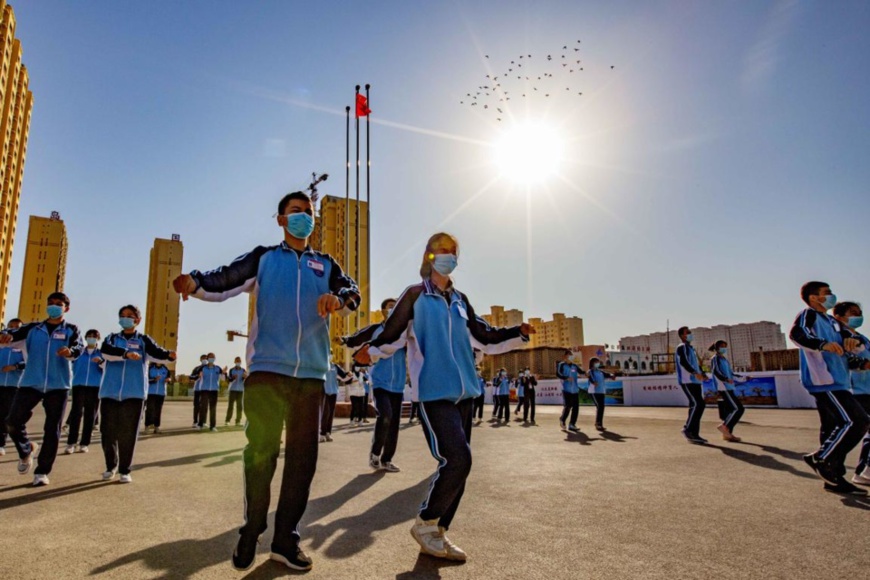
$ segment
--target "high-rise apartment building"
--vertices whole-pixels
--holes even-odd
[[[508,327],[520,325],[524,322],[523,317],[523,312],[516,309],[505,310],[504,306],[490,306],[490,314],[485,314],[480,316],[489,324],[494,327]]]
[[[339,342],[338,337],[349,335],[370,324],[371,303],[370,292],[370,279],[368,266],[369,248],[367,209],[367,202],[360,200],[357,212],[357,201],[328,195],[320,198],[320,205],[314,231],[310,239],[311,248],[331,255],[347,274],[355,280],[361,290],[361,303],[357,311],[347,317],[333,316],[331,320],[330,332],[332,340],[333,360],[345,363],[349,362],[350,353]],[[357,215],[359,219],[359,250],[357,253]]]
[[[527,321],[535,328],[536,333],[531,335],[527,348],[550,347],[576,349],[584,345],[583,319],[576,317],[569,317],[562,313],[554,313],[552,321],[545,321],[540,318],[532,318]],[[490,314],[481,314],[482,318],[493,327],[510,327],[520,325],[525,321],[523,312],[516,309],[507,310],[502,306],[490,306]]]
[[[156,238],[150,253],[149,273],[145,321],[145,333],[151,337],[160,345],[169,350],[177,350],[178,338],[180,295],[173,289],[172,281],[182,273],[183,245],[178,234],[173,234],[170,239]],[[168,363],[167,367],[174,368],[174,363]]]
[[[0,320],[5,320],[9,278],[19,205],[20,194],[33,104],[33,95],[29,88],[29,76],[26,68],[22,63],[22,49],[20,41],[14,37],[16,24],[12,7],[4,0],[0,0],[0,13],[2,17],[0,24],[0,97]]]
[[[58,212],[52,212],[50,217],[30,216],[18,316],[24,322],[39,321],[45,319],[46,300],[49,294],[56,291],[63,291],[64,287],[68,243],[65,226]]]
[[[691,327],[694,339],[693,344],[702,360],[711,356],[706,349],[717,340],[724,340],[729,343],[729,356],[735,369],[739,371],[749,370],[751,366],[751,353],[761,350],[772,351],[786,349],[785,337],[780,324],[767,321],[731,325],[716,325],[712,327]],[[668,333],[660,332],[637,336],[620,338],[620,350],[654,354],[666,354],[672,352],[680,342],[676,328]]]

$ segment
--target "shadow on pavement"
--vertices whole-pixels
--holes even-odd
[[[89,575],[96,575],[106,573],[130,564],[141,563],[149,569],[161,573],[160,578],[189,578],[201,570],[222,563],[226,566],[227,576],[231,575],[230,558],[238,538],[238,531],[234,528],[216,536],[205,540],[183,539],[152,546],[126,555],[113,561],[93,569]]]
[[[850,496],[852,497],[842,497],[841,501],[844,506],[863,510],[870,511],[870,497]]]
[[[102,487],[109,484],[100,480],[95,480],[62,487],[46,487],[36,493],[5,499],[0,499],[0,511],[20,505],[25,504],[31,504],[38,501],[48,500],[76,493],[87,491],[94,488]],[[5,488],[1,491],[9,491],[27,488],[38,489],[32,487],[31,483]]]
[[[196,464],[210,459],[219,458],[224,458],[219,461],[205,465],[204,467],[214,467],[241,460],[242,447],[237,449],[225,450],[195,455],[181,457],[141,464],[135,463],[134,468],[138,470],[150,467],[176,467]],[[239,456],[226,457],[237,453]]]
[[[799,470],[788,464],[782,462],[771,456],[756,454],[729,447],[725,447],[708,443],[705,447],[719,450],[725,455],[756,466],[774,470],[787,472],[796,476],[808,479],[817,480],[817,477],[808,473]]]
[[[581,431],[573,432],[567,431],[565,440],[568,442],[573,442],[578,443],[582,445],[590,445],[592,441],[599,441],[604,439],[595,437],[591,438],[585,433]]]
[[[628,436],[624,436],[618,433],[606,430],[599,433],[602,438],[609,441],[616,442],[624,442],[629,439],[639,439],[636,437]]]
[[[788,450],[773,446],[754,443],[743,441],[742,444],[744,445],[757,447],[766,452],[775,454],[796,461],[802,462],[804,453],[791,450]]]
[[[465,563],[436,558],[420,553],[412,570],[398,574],[395,580],[435,580],[441,578],[439,568],[461,566]]]
[[[406,522],[410,524],[415,517],[420,503],[423,498],[430,479],[428,476],[412,487],[397,491],[361,513],[335,520],[325,524],[307,523],[302,532],[302,538],[311,538],[313,550],[317,550],[329,540],[334,537],[325,550],[325,556],[338,559],[350,557],[371,546],[375,541],[374,533]],[[314,505],[310,512],[320,518],[319,511],[325,509],[330,513],[345,502],[336,493],[324,499],[321,506]],[[353,482],[361,477],[375,482],[380,479],[374,475],[358,476]],[[317,499],[308,505],[317,504]]]

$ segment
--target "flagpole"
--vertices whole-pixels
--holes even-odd
[[[360,137],[359,132],[360,128],[359,115],[358,109],[355,116],[356,161],[355,187],[356,199],[355,215],[356,225],[356,233],[355,240],[356,244],[355,267],[355,274],[354,278],[361,287],[360,272],[360,214],[359,210],[360,196]],[[355,90],[355,97],[354,102],[358,108],[360,85],[356,85]],[[356,319],[357,321],[356,330],[360,330],[360,307],[356,312]]]
[[[371,110],[369,96],[370,84],[365,84],[366,102],[366,190],[367,212],[366,211],[367,227],[366,231],[367,237],[367,259],[366,263],[368,282],[367,295],[370,295],[370,291],[372,284],[371,276],[372,272],[371,267],[371,231],[372,227],[371,220],[370,173],[370,118]]]
[[[344,271],[346,275],[350,275],[349,236],[349,224],[350,176],[350,115],[351,107],[347,105],[346,110],[346,185],[345,189],[346,191],[344,228],[345,232]],[[351,333],[349,318],[342,317],[342,325],[345,330],[345,335],[350,335]],[[344,364],[348,365],[348,352],[345,348],[345,357]]]

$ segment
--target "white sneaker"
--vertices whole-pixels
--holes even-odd
[[[443,536],[437,524],[437,519],[424,521],[418,515],[410,531],[412,536],[421,548],[421,552],[439,558],[447,558],[447,552],[444,545]]]
[[[48,485],[50,482],[48,476],[44,474],[35,474],[32,485],[35,487]]]
[[[88,446],[79,446],[77,450],[80,453],[88,453],[89,451],[89,450]]]
[[[113,480],[117,472],[118,471],[116,469],[108,470],[102,473],[102,480],[104,481],[108,481]]]
[[[380,457],[370,453],[370,457],[369,466],[373,469],[377,470],[381,468]]]
[[[0,447],[0,457],[4,456],[6,455],[6,451],[4,447]]]
[[[446,535],[446,530],[442,527],[439,526],[439,530],[441,534],[444,547],[447,554],[446,558],[450,560],[461,561],[467,561],[467,554],[460,548],[453,543]]]
[[[870,467],[863,470],[860,474],[855,474],[852,478],[852,482],[857,484],[866,485],[870,485]]]
[[[331,433],[327,433],[325,436],[326,441],[328,442],[332,442],[333,440],[332,436],[331,438]]]
[[[217,427],[213,427],[209,429],[211,430],[209,431],[214,432],[218,432],[218,431]]]
[[[18,466],[17,468],[19,475],[25,475],[29,473],[32,467],[33,463],[33,458],[37,453],[40,446],[36,443],[31,441],[32,452],[24,459],[19,459]]]
[[[319,438],[319,442],[322,443],[326,442],[327,440],[325,435],[321,435]]]
[[[381,462],[380,468],[385,471],[394,473],[397,472],[401,472],[400,468],[391,462]]]
[[[131,474],[121,474],[119,478],[119,482],[123,484],[132,482],[132,478]]]
[[[65,449],[65,454],[73,454],[75,451],[75,446],[73,445],[68,445]]]

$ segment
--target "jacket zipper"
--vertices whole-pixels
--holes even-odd
[[[297,288],[296,305],[297,323],[298,327],[296,348],[297,364],[294,370],[294,377],[296,377],[301,363],[301,356],[300,351],[302,332],[301,315],[300,311],[301,289],[301,267],[302,255],[298,255],[294,252],[292,252],[297,260]]]

